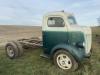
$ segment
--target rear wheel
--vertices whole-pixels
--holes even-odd
[[[22,56],[23,54],[23,49],[22,44],[21,44],[17,41],[13,41],[16,45],[18,49],[18,56]]]
[[[54,64],[57,65],[60,69],[64,70],[69,71],[69,70],[74,71],[78,68],[78,64],[72,55],[67,52],[68,51],[62,50],[58,50],[60,51],[55,52],[53,59],[54,60]]]
[[[22,48],[20,43],[16,41],[10,41],[12,42],[8,42],[5,47],[6,53],[9,58],[13,59],[22,55],[23,53],[23,48]]]

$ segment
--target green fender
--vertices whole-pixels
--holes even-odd
[[[54,53],[55,52],[60,49],[63,49],[67,51],[78,61],[82,61],[85,56],[85,50],[80,48],[75,47],[70,45],[64,44],[60,44],[56,46],[52,49],[50,54],[51,56],[52,57]]]

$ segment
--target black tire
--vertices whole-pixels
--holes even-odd
[[[18,49],[18,56],[22,56],[24,51],[23,50],[22,44],[21,44],[17,41],[13,41],[16,45]]]
[[[12,41],[7,43],[5,47],[5,50],[6,50],[6,54],[9,58],[13,59],[18,57],[21,56],[23,54],[23,48],[21,47],[21,44],[18,42],[17,41]],[[12,52],[10,53],[10,52]],[[12,54],[11,54],[12,53]]]
[[[61,69],[65,71],[74,71],[78,68],[78,64],[74,57],[68,52],[66,50],[62,49],[61,49],[57,51],[56,51],[53,56],[53,60],[55,65]],[[68,60],[68,64],[72,63],[71,64],[71,66],[72,67],[68,68],[65,69],[58,65],[60,63],[57,63],[57,59],[59,55],[60,56],[62,54],[63,54],[67,56],[68,58],[69,56],[70,62]],[[65,62],[64,61],[64,63],[65,63]]]
[[[5,47],[6,53],[7,56],[12,59],[18,57],[18,49],[15,43],[13,42],[8,42]],[[10,53],[9,49],[10,51],[9,46],[12,50],[12,53],[13,55],[8,54]]]

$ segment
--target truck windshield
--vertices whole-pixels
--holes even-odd
[[[74,17],[73,16],[69,16],[68,19],[68,21],[70,25],[74,25],[77,24],[77,23]]]

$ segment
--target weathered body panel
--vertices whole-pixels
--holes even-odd
[[[44,31],[43,34],[43,46],[46,50],[45,51],[46,54],[50,54],[53,48],[58,45],[60,44],[64,44],[72,46],[77,48],[76,44],[79,42],[83,42],[82,43],[84,42],[84,38],[83,35],[84,37],[83,33],[79,32],[62,32],[48,31]]]
[[[85,51],[84,48],[77,48],[77,47],[66,44],[60,44],[56,46],[52,49],[50,56],[51,54],[51,58],[52,57],[54,53],[60,49],[63,49],[70,53],[76,60],[80,62],[81,61],[82,61],[84,57],[86,57]]]

